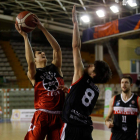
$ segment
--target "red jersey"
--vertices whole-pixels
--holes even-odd
[[[59,74],[57,70],[57,67],[53,64],[50,65],[43,68],[38,68],[36,69],[35,82],[34,90],[35,96],[34,105],[35,109],[44,109],[54,111],[62,111],[63,106],[65,98],[65,93],[61,90],[59,90],[57,89],[59,85],[64,85],[64,81],[62,77]]]

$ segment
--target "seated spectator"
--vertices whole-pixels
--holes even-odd
[[[138,88],[139,93],[140,91],[140,75],[139,75],[137,80],[136,81],[136,85]]]
[[[3,76],[3,82],[6,83],[7,83],[7,80],[5,76]]]

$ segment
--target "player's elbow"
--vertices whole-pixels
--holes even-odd
[[[33,60],[28,60],[27,62],[29,67],[34,67],[35,65],[35,61]]]
[[[61,53],[61,48],[59,47],[54,49],[55,54],[57,54]]]
[[[35,68],[35,62],[33,61],[29,62],[28,63],[28,69],[34,70]]]
[[[80,48],[80,43],[73,43],[72,46],[74,48]]]

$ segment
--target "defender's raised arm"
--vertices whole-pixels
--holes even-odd
[[[79,30],[77,18],[76,12],[76,8],[74,5],[72,12],[73,29],[73,38],[72,42],[73,54],[74,70],[74,72],[73,83],[77,81],[82,76],[84,72],[84,67],[83,65],[80,51],[81,47],[81,42]]]

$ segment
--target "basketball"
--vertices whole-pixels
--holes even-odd
[[[24,11],[20,13],[19,13],[17,17],[16,18],[16,25],[17,23],[20,27],[21,25],[21,29],[25,32],[28,33],[35,29],[36,27],[36,25],[33,21],[34,17],[33,19],[33,13],[32,13],[28,11]]]

